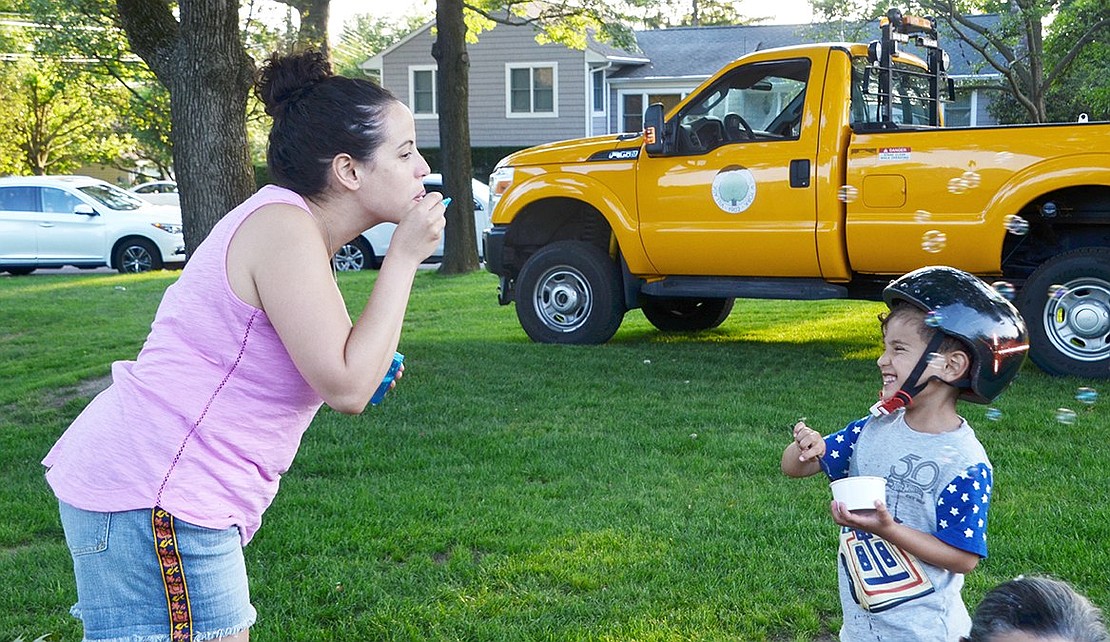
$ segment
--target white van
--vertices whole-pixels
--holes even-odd
[[[28,176],[0,178],[0,271],[17,275],[28,274],[39,268],[74,266],[81,268],[111,267],[122,273],[141,272],[183,265],[186,258],[180,211],[177,207],[154,205],[104,181],[84,176]]]

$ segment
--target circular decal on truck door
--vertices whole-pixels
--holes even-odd
[[[735,214],[743,212],[752,204],[756,195],[756,185],[754,177],[750,170],[738,165],[730,165],[722,169],[714,178],[711,189],[714,202],[722,210],[728,213]]]

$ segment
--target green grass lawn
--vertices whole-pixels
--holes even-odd
[[[820,479],[787,480],[778,469],[792,423],[801,415],[826,434],[865,414],[878,389],[878,302],[741,300],[720,329],[695,335],[658,333],[634,310],[611,343],[588,347],[531,344],[518,325],[513,308],[496,305],[496,278],[484,272],[454,278],[424,270],[417,277],[400,349],[406,356],[406,376],[381,405],[355,417],[321,410],[246,556],[258,621],[251,634],[257,640],[829,640],[839,627],[835,558],[837,529],[828,514],[829,489]],[[42,477],[41,458],[87,402],[115,359],[133,358],[141,346],[162,292],[177,275],[66,275],[0,279],[0,640],[80,640],[80,625],[66,613],[77,596],[55,502]],[[964,601],[973,606],[988,587],[1019,574],[1049,574],[1069,581],[1103,607],[1110,607],[1110,504],[1105,500],[1110,463],[1104,449],[1110,435],[1105,398],[1089,406],[1075,400],[1076,389],[1099,382],[1050,378],[1028,363],[1018,380],[995,405],[1002,418],[988,421],[985,406],[962,405],[996,467],[989,537],[991,554],[967,580]],[[353,314],[360,311],[377,273],[340,274],[339,279]],[[1056,421],[1059,406],[1079,413],[1072,425]]]

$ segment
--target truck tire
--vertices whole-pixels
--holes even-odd
[[[625,313],[619,271],[616,263],[600,248],[582,241],[560,241],[543,247],[529,258],[516,279],[516,309],[518,318],[527,335],[535,342],[567,344],[601,344],[611,338],[619,327]]]
[[[1059,255],[1042,264],[1024,284],[1018,306],[1029,329],[1030,341],[1030,359],[1048,374],[1110,379],[1110,248],[1083,248]],[[1048,292],[1054,286],[1063,286],[1063,290]]]
[[[689,332],[706,330],[718,327],[731,313],[734,302],[734,298],[707,298],[661,297],[644,295],[641,301],[641,307],[645,316],[654,327],[665,332]]]

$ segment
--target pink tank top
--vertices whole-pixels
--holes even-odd
[[[263,514],[277,492],[281,475],[290,467],[304,432],[323,402],[298,371],[264,312],[241,301],[230,288],[225,267],[229,241],[244,220],[262,206],[277,203],[292,204],[311,214],[298,193],[268,185],[220,220],[189,260],[177,281],[167,288],[144,346],[135,361],[119,361],[112,365],[113,384],[94,399],[65,432],[44,459],[47,481],[59,499],[84,510],[107,512],[149,508],[158,505],[185,521],[217,530],[237,525],[244,546],[259,528]]]

